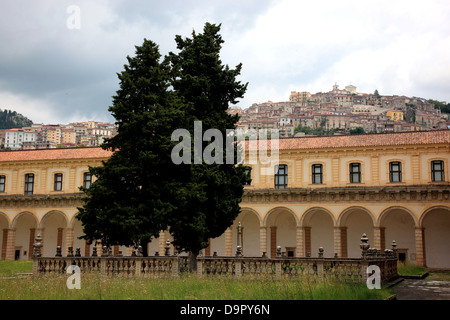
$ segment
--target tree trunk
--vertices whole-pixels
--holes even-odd
[[[190,252],[188,254],[189,272],[196,273],[197,269],[197,259],[198,253]]]

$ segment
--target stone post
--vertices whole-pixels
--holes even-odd
[[[62,257],[62,251],[61,246],[57,246],[56,250],[56,254],[55,257]]]
[[[170,256],[170,240],[167,239],[166,241],[165,250],[165,256]]]
[[[141,271],[142,269],[142,261],[143,263],[142,259],[135,259],[135,275],[138,277],[140,277],[142,273]]]
[[[362,251],[362,258],[365,259],[366,259],[367,253],[368,248],[369,250],[370,245],[368,243],[369,240],[366,234],[364,233],[361,238],[361,242],[360,247]]]
[[[159,252],[161,256],[163,256],[165,252],[166,238],[166,232],[164,231],[160,231],[159,236],[159,243],[158,252]]]
[[[241,259],[235,259],[235,277],[240,278],[242,275],[242,270]]]
[[[42,239],[40,234],[38,234],[33,245],[33,275],[34,275],[38,274],[39,270],[39,258],[41,257],[41,253],[42,243],[41,244]]]
[[[281,259],[277,258],[275,262],[275,272],[276,278],[277,280],[281,279],[281,274],[282,270],[281,266],[282,262]]]
[[[197,274],[198,278],[202,278],[203,276],[203,260],[201,259],[197,259]]]
[[[241,239],[242,233],[241,224],[239,221],[237,229],[237,242],[236,257],[242,257],[242,251],[243,251],[241,243]]]

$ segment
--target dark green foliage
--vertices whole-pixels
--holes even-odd
[[[340,131],[338,129],[334,129],[326,130],[324,126],[313,129],[309,127],[304,127],[300,125],[294,129],[294,134],[299,132],[303,132],[307,135],[325,136],[328,135],[335,135],[333,134]]]
[[[364,128],[362,127],[358,127],[356,128],[352,129],[348,132],[352,135],[357,134],[365,134]]]
[[[195,253],[207,246],[208,239],[220,236],[233,222],[240,211],[239,205],[243,194],[243,184],[248,180],[243,167],[232,164],[174,164],[171,158],[171,151],[178,141],[170,141],[173,131],[180,128],[187,129],[191,134],[193,147],[194,121],[202,121],[203,131],[212,128],[220,130],[225,138],[225,129],[234,129],[238,117],[226,114],[227,107],[245,94],[246,86],[235,80],[241,69],[240,64],[234,70],[222,65],[219,55],[223,40],[219,34],[220,26],[206,24],[203,34],[192,33],[192,38],[184,39],[176,37],[179,53],[172,53],[162,58],[155,43],[145,39],[142,46],[136,46],[136,56],[128,59],[123,71],[119,74],[120,86],[109,109],[118,123],[118,134],[104,143],[103,148],[115,151],[112,157],[101,166],[89,169],[97,179],[86,192],[85,203],[76,217],[82,221],[86,240],[100,240],[107,245],[118,244],[129,245],[148,242],[152,236],[158,237],[160,230],[169,230],[178,249]],[[204,147],[211,142],[203,142]]]
[[[431,99],[427,102],[434,104],[434,105],[436,109],[440,109],[442,113],[450,113],[450,103],[446,104],[443,103],[435,100],[431,100]]]
[[[0,129],[6,129],[17,128],[28,127],[32,125],[33,121],[20,114],[15,111],[7,110],[1,110],[0,108]]]

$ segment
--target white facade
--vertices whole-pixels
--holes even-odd
[[[17,150],[22,149],[23,143],[24,142],[35,142],[36,140],[36,133],[32,131],[28,131],[20,129],[19,130],[15,129],[10,129],[12,130],[6,130],[5,132],[4,145],[5,148],[10,148],[13,150]]]

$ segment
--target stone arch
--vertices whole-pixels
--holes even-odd
[[[11,224],[11,229],[13,229],[15,233],[15,240],[14,245],[15,255],[15,259],[22,259],[20,260],[30,259],[32,254],[33,248],[34,239],[39,231],[37,230],[38,224],[38,219],[34,213],[28,211],[24,211],[15,216]]]
[[[374,227],[376,224],[376,220],[373,213],[369,209],[359,206],[352,206],[343,210],[339,216],[337,221],[337,225],[340,229],[341,237],[341,256],[355,258],[361,256],[360,241],[362,235],[366,234],[369,239],[369,243],[372,248],[374,245]]]
[[[26,215],[30,215],[31,216],[35,219],[36,223],[36,227],[39,227],[39,220],[37,216],[37,215],[30,211],[23,211],[16,215],[15,216],[11,222],[11,228],[16,228],[17,226],[17,224],[20,218]]]
[[[301,216],[299,225],[304,226],[306,225],[305,222],[307,223],[308,222],[308,218],[310,218],[313,213],[319,211],[326,213],[331,218],[333,222],[333,226],[335,226],[337,222],[336,223],[336,219],[333,213],[326,208],[322,207],[310,207],[312,208],[308,208]]]
[[[316,256],[321,246],[324,250],[324,257],[333,257],[335,252],[334,243],[334,229],[336,222],[334,215],[327,209],[322,207],[313,207],[306,210],[302,215],[300,221],[301,225],[303,228],[303,236],[304,252],[306,256],[309,252],[312,257]]]
[[[275,207],[271,209],[264,215],[263,222],[262,226],[263,226],[267,227],[268,225],[267,224],[272,215],[276,214],[282,211],[285,211],[290,213],[294,219],[297,227],[298,226],[301,225],[300,224],[297,216],[293,210],[287,207],[281,206],[277,207]]]
[[[254,209],[246,207],[243,207],[240,213],[233,223],[232,228],[232,254],[234,255],[236,252],[238,237],[238,225],[240,221],[242,234],[240,239],[243,250],[243,255],[248,256],[252,256],[256,257],[260,256],[260,229],[262,221],[258,212]]]
[[[381,222],[385,217],[387,214],[393,210],[401,210],[409,214],[409,215],[413,220],[416,228],[417,227],[420,225],[420,224],[415,214],[409,209],[405,207],[399,206],[393,206],[385,209],[381,212],[378,218],[376,227],[377,226],[381,226]]]
[[[42,256],[55,256],[57,246],[60,246],[62,250],[62,254],[66,253],[65,252],[66,246],[66,229],[69,225],[69,222],[67,216],[63,211],[53,210],[46,213],[42,218],[40,222],[40,229],[43,230],[43,245]]]
[[[383,251],[391,248],[392,240],[396,241],[400,261],[410,261],[414,263],[417,263],[416,256],[415,229],[418,225],[418,221],[415,215],[407,208],[399,206],[393,206],[383,210],[378,219],[379,232],[380,236],[380,249]]]
[[[286,252],[287,256],[291,255],[296,256],[296,238],[297,228],[299,225],[299,221],[296,215],[292,209],[285,207],[275,207],[268,211],[264,218],[264,222],[263,226],[266,227],[268,251],[269,257],[276,257],[276,250],[277,246],[280,246],[282,252]]]
[[[3,244],[4,238],[6,239],[8,230],[10,227],[11,222],[9,218],[5,213],[1,212],[0,213],[0,259],[4,260],[5,258],[6,260],[6,248],[7,247],[3,248]]]
[[[420,225],[423,229],[423,245],[425,264],[428,268],[446,269],[450,269],[450,251],[447,246],[450,242],[450,207],[444,206],[433,206],[433,207],[426,209],[421,216]]]
[[[5,221],[7,222],[2,225],[1,223],[0,226],[2,228],[9,228],[11,224],[11,222],[8,216],[4,212],[0,211],[0,220],[1,222],[4,217],[4,221]]]
[[[428,213],[437,209],[440,209],[444,211],[450,211],[450,207],[440,205],[442,206],[433,206],[424,210],[420,216],[418,222],[418,227],[424,227],[423,225],[424,219]]]
[[[359,210],[368,214],[372,220],[373,226],[377,226],[377,221],[373,212],[370,210],[364,207],[360,206],[353,206],[346,208],[340,213],[338,218],[337,221],[337,226],[341,226],[345,224],[346,220],[351,213],[352,211],[356,211]]]

